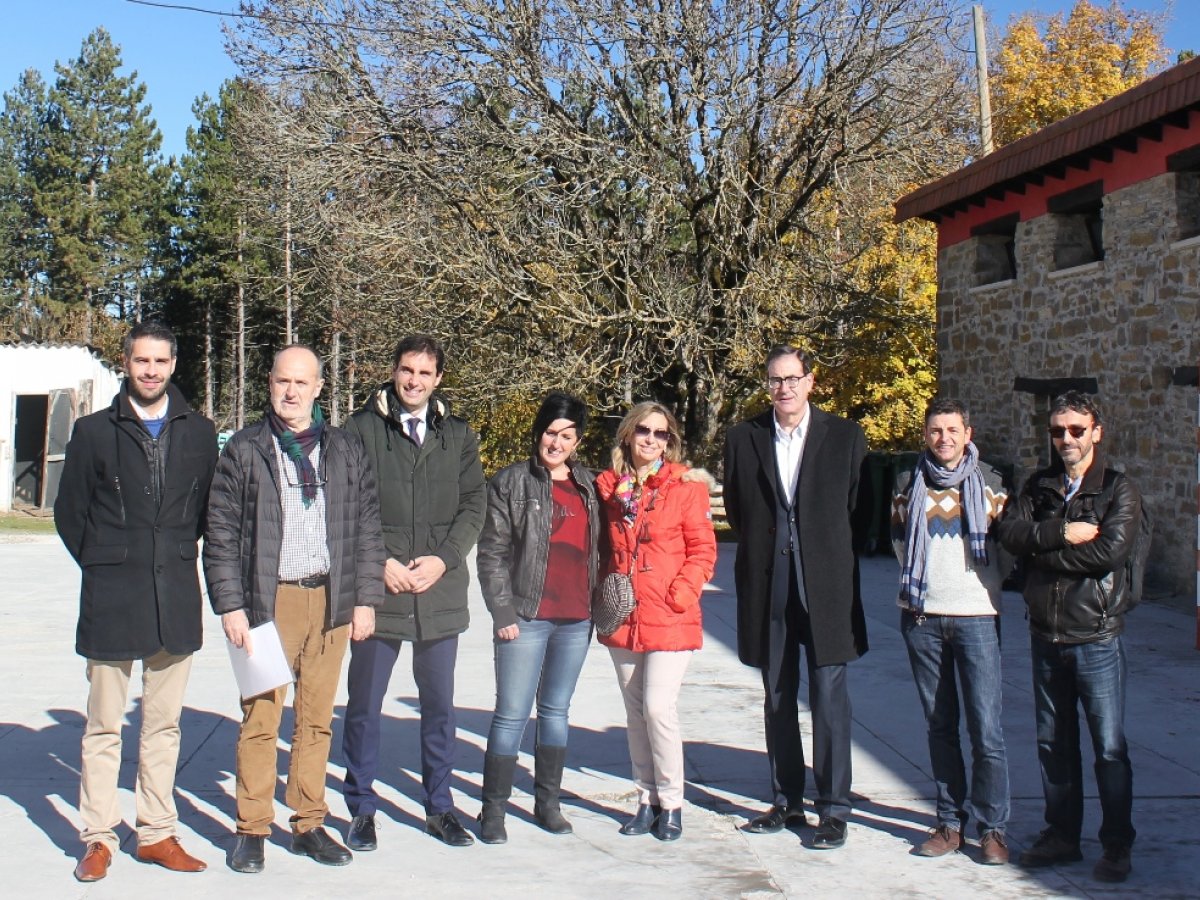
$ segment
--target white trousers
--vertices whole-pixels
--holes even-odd
[[[618,648],[609,648],[615,667],[627,714],[627,737],[633,777],[639,791],[639,803],[657,805],[669,810],[682,808],[684,795],[684,763],[682,738],[679,727],[677,700],[693,651],[653,651],[638,653]]]

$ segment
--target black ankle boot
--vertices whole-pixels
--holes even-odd
[[[639,804],[636,814],[620,828],[619,833],[623,835],[641,835],[649,833],[654,826],[661,812],[661,807],[657,805]]]
[[[566,748],[538,745],[535,749],[535,793],[534,816],[539,825],[548,832],[555,834],[570,834],[573,830],[571,824],[561,813],[560,802],[561,779],[564,767]]]
[[[653,832],[655,837],[663,841],[674,841],[681,837],[682,833],[681,814],[681,809],[663,810],[656,820]]]
[[[517,756],[500,756],[485,752],[482,794],[483,805],[479,816],[481,842],[488,844],[501,844],[507,841],[505,825],[505,804],[510,799]]]

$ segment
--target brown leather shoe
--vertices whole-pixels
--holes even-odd
[[[183,849],[178,838],[173,836],[156,843],[138,846],[136,854],[139,861],[158,864],[172,871],[183,872],[203,872],[207,867],[206,863],[189,855]]]
[[[995,830],[990,830],[983,835],[980,843],[982,863],[988,865],[1004,865],[1009,862],[1010,854],[1003,834]]]
[[[92,882],[100,880],[106,876],[112,857],[111,853],[105,845],[100,842],[92,842],[87,845],[86,853],[74,870],[74,877],[81,882]]]
[[[929,837],[917,850],[917,854],[924,857],[937,858],[961,849],[962,839],[960,832],[948,826],[942,825],[930,832]]]

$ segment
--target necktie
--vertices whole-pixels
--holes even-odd
[[[410,417],[407,421],[407,425],[409,436],[413,442],[417,447],[421,447],[422,441],[419,429],[419,420],[414,417]]]

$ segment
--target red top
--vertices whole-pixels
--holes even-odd
[[[682,464],[668,462],[645,483],[635,524],[625,524],[621,502],[615,493],[620,476],[609,468],[595,480],[603,517],[601,578],[613,571],[629,572],[632,551],[636,544],[638,555],[631,574],[637,605],[629,620],[610,636],[599,636],[600,643],[637,652],[699,650],[703,640],[700,599],[703,586],[713,573],[717,554],[707,485]]]
[[[590,618],[590,602],[587,577],[589,537],[587,508],[579,490],[570,479],[552,481],[552,516],[549,549],[544,587],[536,618],[540,620],[557,619],[578,621]]]

